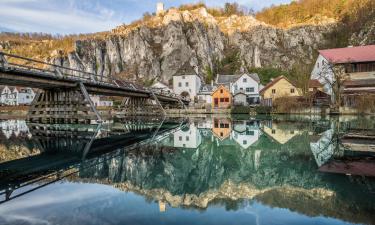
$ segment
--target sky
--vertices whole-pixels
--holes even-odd
[[[144,12],[155,12],[156,3],[160,1],[164,3],[166,8],[177,6],[183,4],[197,2],[197,0],[100,0],[0,0],[0,31],[31,32],[39,32],[57,34],[67,34],[90,33],[109,30],[121,24],[127,24],[141,17]],[[212,7],[223,6],[225,2],[236,2],[241,5],[254,9],[256,11],[268,6],[288,3],[292,0],[239,0],[235,1],[231,0],[207,0],[203,2]]]

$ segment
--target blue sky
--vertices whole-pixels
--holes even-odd
[[[11,30],[21,32],[40,32],[57,34],[82,33],[87,33],[110,30],[116,26],[124,23],[128,23],[141,17],[144,12],[154,12],[157,1],[153,0],[0,0],[0,30],[7,31]],[[239,0],[235,1],[231,0],[206,0],[205,3],[210,6],[221,6],[226,2],[235,2],[253,9],[258,10],[273,4],[281,4],[290,2],[290,0]],[[164,3],[167,8],[187,3],[198,2],[191,0],[163,0]]]

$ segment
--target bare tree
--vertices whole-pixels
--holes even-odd
[[[349,75],[350,74],[346,73],[345,66],[342,64],[334,64],[329,62],[325,62],[322,66],[322,70],[317,74],[317,78],[322,81],[323,79],[324,84],[328,84],[331,91],[332,97],[332,102],[334,110],[338,110],[341,104],[343,88],[344,88],[344,83],[349,79]]]

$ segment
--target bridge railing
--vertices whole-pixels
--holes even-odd
[[[81,70],[74,69],[38,60],[32,59],[3,52],[0,51],[0,68],[8,70],[23,70],[54,76],[60,78],[67,78],[74,79],[78,81],[88,81],[107,84],[114,85],[119,87],[123,87],[136,90],[151,91],[155,94],[161,95],[183,100],[184,101],[189,101],[186,98],[171,92],[160,89],[147,88],[128,81],[112,79],[110,76],[106,76],[99,74],[88,72]]]
[[[70,68],[38,60],[28,58],[7,53],[0,52],[0,67],[11,70],[16,69],[25,70],[35,72],[39,72],[53,76],[64,78],[64,77],[73,79],[113,84],[112,83],[112,79],[110,77],[99,74],[84,71]]]

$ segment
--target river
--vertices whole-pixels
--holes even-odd
[[[214,116],[179,118],[135,118],[98,125],[62,125],[31,124],[21,120],[0,120],[0,224],[216,224],[375,224],[375,121],[373,117],[356,117],[352,116],[330,117],[289,115],[285,116],[234,117]]]

